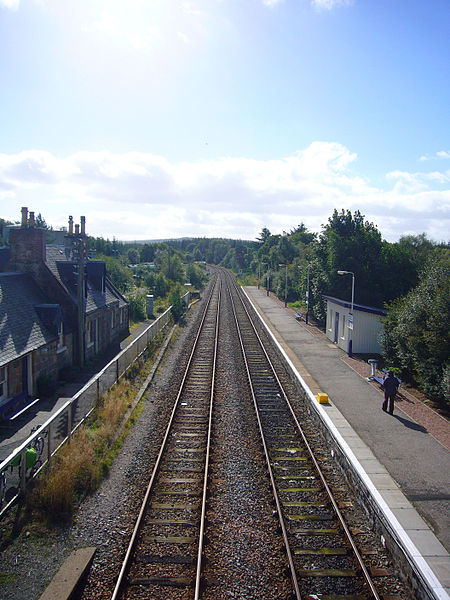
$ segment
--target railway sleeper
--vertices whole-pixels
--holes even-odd
[[[147,564],[178,564],[189,565],[194,564],[195,560],[191,555],[160,556],[151,554],[137,556],[137,562]]]
[[[155,585],[157,586],[180,587],[178,588],[192,587],[194,586],[194,582],[193,578],[170,576],[154,576],[156,577],[141,578],[137,578],[130,581],[129,584],[131,586],[151,586]]]

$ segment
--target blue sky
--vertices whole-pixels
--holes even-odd
[[[335,208],[358,209],[377,225],[385,238],[393,242],[404,234],[425,232],[435,241],[450,238],[449,44],[450,14],[448,0],[390,0],[150,0],[0,0],[0,217],[19,220],[21,205],[40,213],[54,226],[66,225],[68,215],[86,215],[88,234],[121,239],[143,239],[186,236],[217,236],[253,239],[264,226],[279,234],[302,222],[317,232]]]

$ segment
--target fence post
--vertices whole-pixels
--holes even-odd
[[[71,402],[68,407],[68,430],[67,435],[69,443],[71,438],[72,432],[72,402]]]
[[[97,401],[99,400],[100,396],[100,377],[97,377],[96,383],[97,391]]]
[[[119,381],[119,361],[117,357],[116,362],[116,383],[120,382]]]
[[[47,430],[47,461],[49,464],[51,457],[51,421],[48,425]]]
[[[27,448],[23,448],[21,452],[20,457],[20,488],[22,493],[25,493],[26,487],[26,452]]]

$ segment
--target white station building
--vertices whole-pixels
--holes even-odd
[[[353,303],[353,317],[352,319],[351,303],[340,299],[328,296],[323,296],[327,303],[326,334],[330,340],[343,350],[348,351],[349,341],[349,337],[351,334],[352,344],[352,352],[358,354],[377,354],[381,353],[381,348],[379,336],[383,326],[383,320],[387,313],[385,310]]]

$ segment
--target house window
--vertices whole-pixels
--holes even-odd
[[[88,323],[87,334],[87,345],[88,347],[92,346],[95,342],[96,336],[96,320],[93,320]]]
[[[0,399],[6,398],[7,396],[7,369],[5,366],[1,367],[0,368]]]
[[[63,324],[62,319],[58,324],[58,328],[57,332],[58,338],[57,351],[61,351],[65,348],[64,343],[64,339]]]

